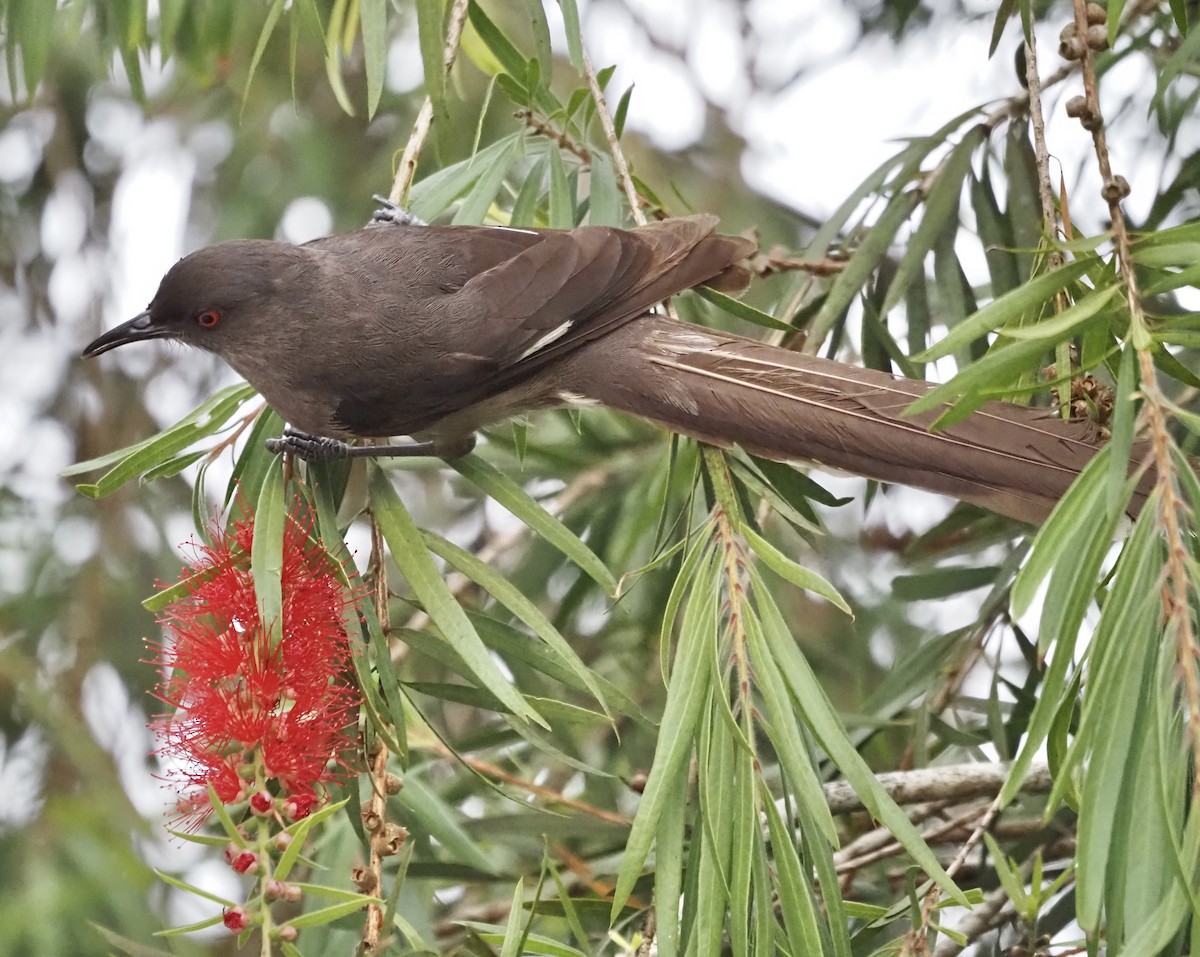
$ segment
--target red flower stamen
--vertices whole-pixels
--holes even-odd
[[[174,640],[159,648],[156,660],[163,676],[156,695],[174,710],[157,725],[162,744],[158,751],[177,767],[168,777],[184,785],[178,810],[197,825],[207,813],[209,785],[223,803],[265,802],[267,814],[274,806],[273,793],[309,813],[320,801],[321,785],[341,778],[345,769],[340,756],[352,742],[350,731],[360,695],[350,680],[352,670],[343,617],[348,597],[337,569],[296,508],[285,524],[281,584],[282,610],[278,640],[273,646],[269,628],[261,622],[249,563],[254,532],[252,520],[235,524],[230,531],[215,534],[213,546],[196,546],[196,558],[184,573],[194,584],[187,595],[167,608],[161,620]],[[272,790],[265,793],[257,774],[265,773]]]

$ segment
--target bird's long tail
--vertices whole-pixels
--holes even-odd
[[[739,445],[746,450],[775,460],[803,460],[887,482],[899,483],[946,494],[1026,522],[1042,521],[1083,467],[1105,443],[1100,429],[1090,421],[1066,422],[1049,410],[992,402],[956,424],[932,433],[928,428],[941,411],[905,416],[905,409],[932,385],[797,353],[657,316],[647,316],[584,348],[574,362],[574,384],[584,396],[718,446]],[[1149,490],[1149,479],[1141,481],[1129,510],[1137,511]]]

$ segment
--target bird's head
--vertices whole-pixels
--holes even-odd
[[[83,350],[83,357],[93,357],[128,343],[160,338],[176,340],[227,357],[237,353],[240,346],[259,341],[268,330],[258,328],[271,314],[261,308],[263,300],[285,287],[303,271],[303,251],[289,244],[263,240],[237,240],[204,248],[181,259],[165,275],[147,309],[130,320],[99,336]]]

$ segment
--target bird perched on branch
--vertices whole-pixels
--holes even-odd
[[[756,249],[749,239],[716,234],[714,215],[668,219],[630,230],[588,226],[566,231],[485,227],[377,225],[300,244],[242,239],[207,247],[182,259],[166,274],[146,311],[95,339],[82,353],[92,357],[123,344],[154,338],[174,339],[218,355],[250,382],[292,427],[270,447],[309,458],[345,455],[431,454],[450,459],[471,450],[476,430],[516,414],[577,401],[593,402],[636,415],[711,444],[740,447],[769,459],[809,461],[876,479],[930,489],[1029,523],[1042,520],[1104,440],[1094,422],[1065,422],[1049,410],[992,402],[947,429],[928,431],[939,410],[909,417],[904,410],[931,385],[802,354],[666,318],[653,308],[678,292],[700,285],[736,293],[750,281],[742,262]],[[344,440],[397,436],[414,438],[408,445],[348,446]]]

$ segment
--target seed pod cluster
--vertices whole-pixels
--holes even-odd
[[[1106,9],[1098,3],[1091,2],[1086,5],[1086,18],[1087,26],[1084,36],[1080,36],[1074,19],[1066,24],[1060,33],[1059,55],[1070,61],[1081,59],[1088,48],[1096,52],[1102,51],[1108,48],[1107,15]]]

